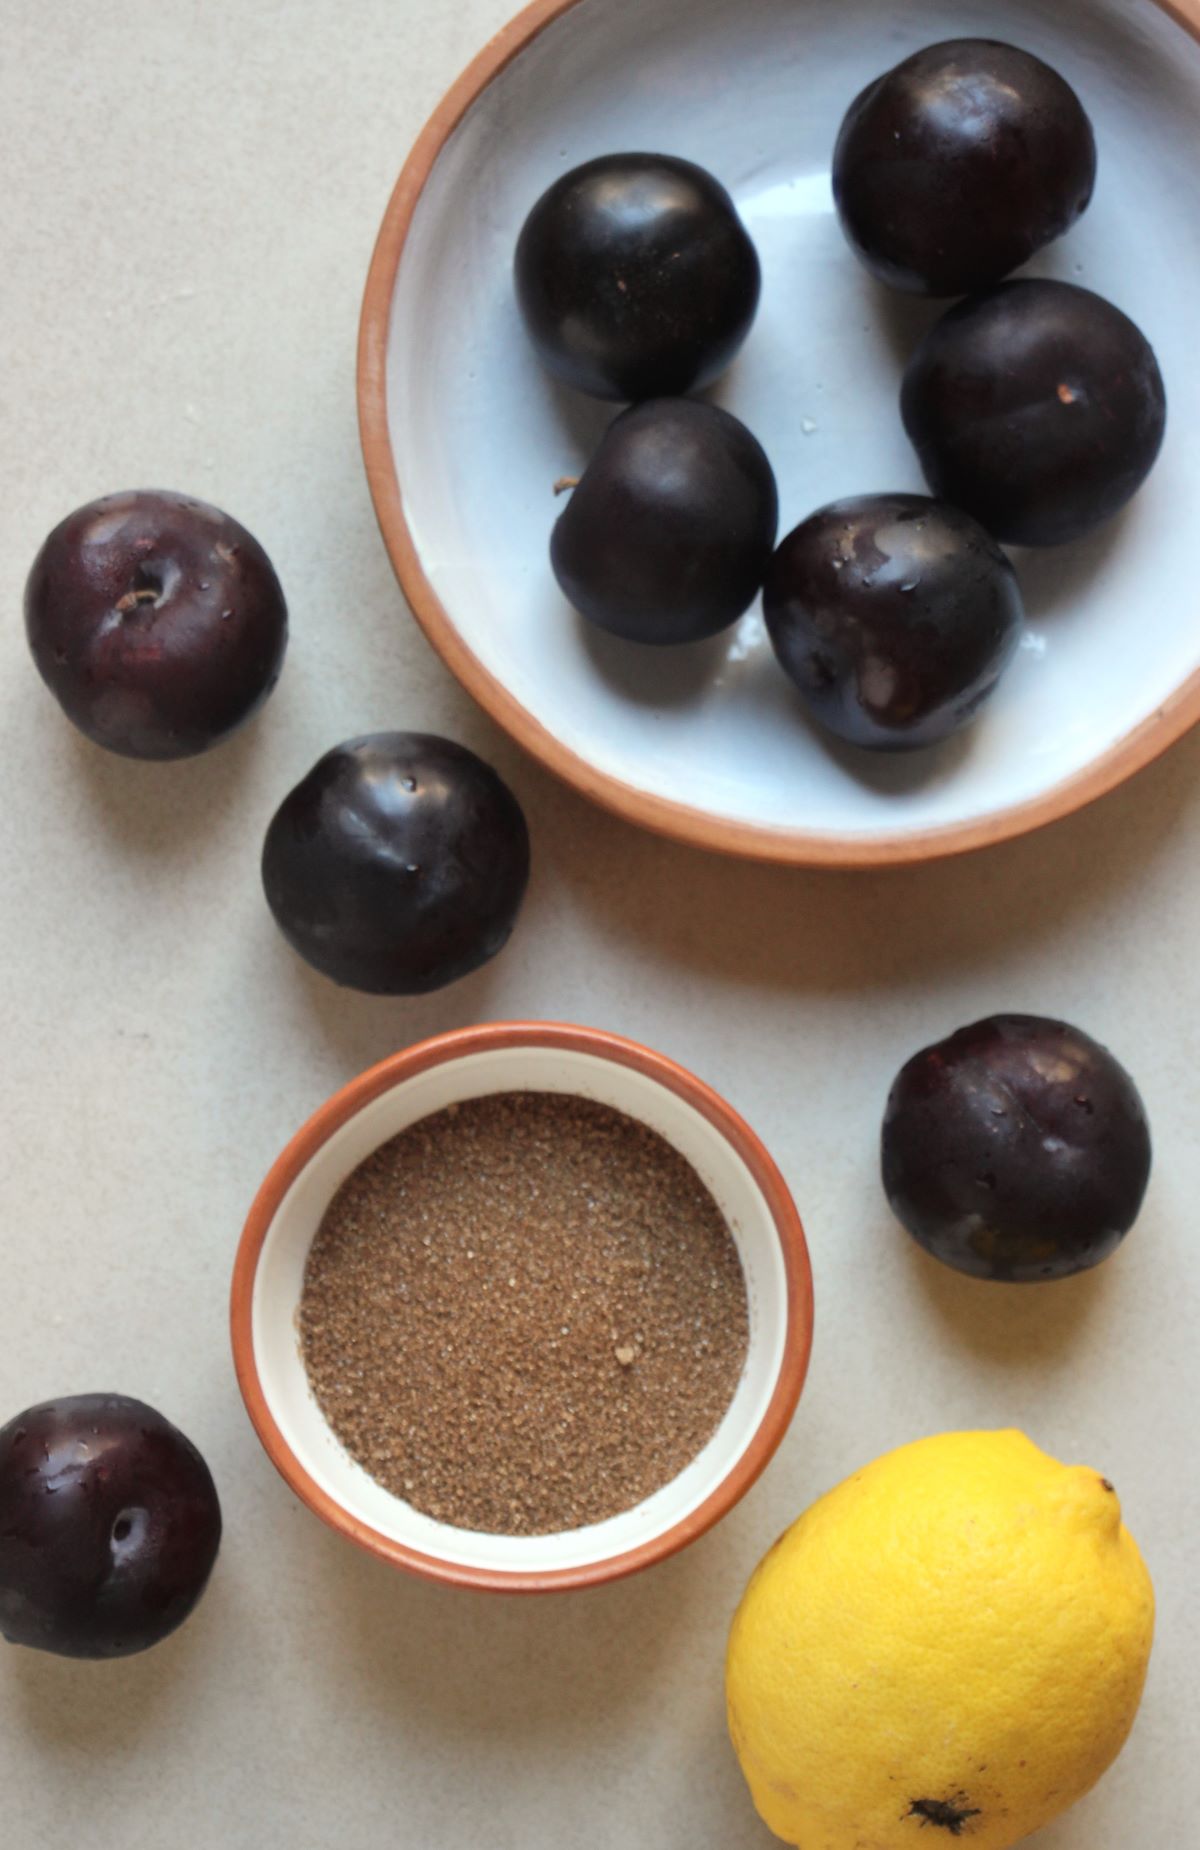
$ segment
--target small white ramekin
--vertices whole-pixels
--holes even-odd
[[[530,1592],[586,1586],[621,1577],[673,1554],[714,1524],[738,1501],[765,1466],[785,1432],[801,1392],[811,1347],[813,1316],[811,1273],[801,1222],[782,1177],[765,1149],[741,1118],[708,1087],[669,1059],[604,1031],[540,1023],[500,1023],[451,1032],[406,1050],[370,1069],[333,1096],[291,1139],[261,1186],[241,1238],[232,1285],[232,1339],[238,1379],[251,1419],[270,1458],[299,1497],[327,1523],[372,1553],[429,1579],[479,1589]],[[692,1163],[720,1205],[738,1245],[749,1296],[750,1334],[747,1364],[728,1411],[704,1449],[676,1478],[633,1508],[596,1525],[549,1535],[517,1537],[462,1530],[431,1519],[382,1487],[348,1455],[329,1427],[308,1384],[299,1346],[297,1316],[307,1251],[338,1186],[372,1151],[417,1120],[456,1101],[509,1090],[561,1091],[586,1096],[627,1113],[659,1132]]]

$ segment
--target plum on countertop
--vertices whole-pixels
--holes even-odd
[[[521,805],[497,773],[468,748],[434,735],[393,731],[345,741],[324,755],[281,804],[266,831],[261,866],[265,895],[277,923],[293,948],[312,966],[341,985],[378,994],[423,994],[469,974],[499,952],[508,940],[526,889],[530,862],[529,836]]]
[[[208,750],[247,720],[270,694],[281,672],[288,630],[285,599],[271,562],[259,542],[231,516],[201,500],[162,490],[139,490],[105,496],[74,511],[49,534],[35,558],[24,593],[27,637],[38,671],[70,720],[95,743],[115,753],[139,759],[179,759]]]
[[[1137,1218],[1149,1177],[1152,1150],[1144,1105],[1130,1076],[1107,1049],[1068,1023],[1030,1015],[1004,1014],[973,1023],[909,1059],[894,1082],[887,1103],[882,1132],[882,1180],[892,1208],[913,1237],[935,1257],[963,1272],[986,1279],[1027,1282],[1063,1277],[1097,1265],[1114,1251]]]
[[[140,1652],[161,1641],[189,1616],[204,1590],[218,1551],[222,1524],[217,1492],[206,1463],[191,1441],[151,1406],[121,1394],[97,1393],[62,1398],[28,1408],[0,1428],[0,1630],[7,1641],[78,1658],[112,1658]]]

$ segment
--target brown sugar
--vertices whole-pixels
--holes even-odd
[[[342,1444],[380,1483],[419,1510],[454,1526],[510,1534],[543,1534],[598,1522],[634,1505],[677,1475],[705,1445],[727,1408],[745,1365],[749,1308],[738,1251],[717,1205],[691,1165],[658,1134],[608,1106],[574,1095],[514,1091],[471,1100],[424,1118],[378,1149],[342,1185],[326,1212],[308,1257],[299,1320],[304,1360],[316,1399]]]

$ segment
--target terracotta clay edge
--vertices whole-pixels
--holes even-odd
[[[231,1285],[230,1324],[236,1376],[250,1419],[272,1463],[297,1496],[328,1525],[370,1553],[425,1579],[478,1590],[529,1593],[593,1586],[625,1577],[673,1555],[719,1521],[741,1498],[765,1468],[787,1430],[800,1397],[811,1353],[814,1314],[811,1268],[801,1219],[778,1167],[754,1132],[709,1086],[665,1056],[608,1031],[554,1023],[512,1022],[457,1029],[412,1046],[365,1071],[332,1096],[295,1134],[274,1163],[253,1202],[240,1239]],[[353,1116],[382,1093],[430,1068],[465,1055],[531,1045],[580,1052],[634,1069],[677,1094],[721,1132],[748,1169],[764,1197],[779,1240],[788,1284],[784,1353],[770,1401],[744,1453],[705,1500],[678,1523],[641,1546],[581,1567],[515,1574],[458,1565],[398,1543],[356,1519],[312,1479],[289,1446],[268,1407],[253,1348],[252,1307],[258,1263],[268,1230],[286,1193],[320,1147]]]
[[[416,206],[445,143],[487,85],[544,31],[573,10],[582,0],[534,0],[489,42],[446,93],[420,133],[392,193],[376,243],[364,293],[359,332],[357,385],[361,444],[377,520],[399,583],[418,623],[444,663],[480,705],[524,749],[584,795],[620,817],[675,840],[749,859],[812,868],[877,868],[917,864],[1003,842],[1069,816],[1152,763],[1200,719],[1200,669],[1191,675],[1163,704],[1085,768],[1033,799],[973,820],[914,832],[853,836],[766,827],[722,817],[641,790],[592,766],[560,741],[517,700],[466,645],[423,570],[405,514],[388,433],[386,394],[387,330],[397,274]],[[1200,0],[1150,0],[1192,36],[1200,40]]]

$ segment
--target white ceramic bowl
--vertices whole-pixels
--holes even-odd
[[[272,1169],[250,1213],[239,1249],[232,1292],[232,1334],[239,1384],[267,1453],[299,1496],[332,1526],[392,1563],[434,1579],[492,1590],[539,1591],[593,1584],[635,1571],[678,1550],[718,1520],[756,1479],[785,1432],[803,1385],[813,1333],[811,1276],[801,1223],[779,1172],[752,1132],[714,1092],[663,1056],[602,1031],[543,1024],[495,1024],[444,1035],[398,1054],[345,1087],[296,1134]],[[415,1121],[452,1103],[493,1092],[525,1089],[570,1092],[606,1103],[652,1126],[688,1158],[714,1195],[737,1241],[749,1297],[750,1335],[747,1363],[731,1404],[711,1440],[678,1477],[635,1508],[601,1523],[551,1536],[515,1537],[460,1530],[425,1516],[383,1488],[341,1447],[310,1389],[298,1344],[297,1317],[307,1253],[325,1210],[341,1182],[374,1149]]]
[[[1200,195],[1194,171],[1200,106],[1200,0],[1077,0],[610,0],[539,0],[483,51],[431,119],[397,185],[379,239],[364,301],[359,388],[364,450],[383,533],[414,612],[453,671],[516,738],[584,791],[634,820],[715,848],[806,864],[853,865],[918,860],[1013,835],[1081,805],[1145,764],[1200,715],[1200,626],[1192,528],[1200,458],[1200,375],[1193,353],[1200,284]],[[1099,148],[1098,192],[1078,228],[1028,267],[1108,294],[1140,323],[1159,353],[1170,404],[1166,445],[1150,481],[1126,515],[1085,543],[1018,559],[1031,619],[1023,650],[979,724],[931,752],[882,759],[828,743],[811,728],[770,652],[757,611],[709,646],[649,653],[589,631],[563,603],[547,563],[555,478],[579,473],[612,409],[557,389],[539,369],[516,312],[511,281],[512,248],[526,211],[556,174],[597,153],[641,148],[683,155],[708,167],[729,186],[764,260],[762,309],[741,356],[713,394],[763,440],[780,480],[783,530],[838,495],[924,486],[896,408],[903,360],[939,308],[891,295],[869,279],[842,239],[831,205],[829,159],[842,112],[863,84],[924,43],[962,34],[1006,38],[1048,59],[1076,86],[1095,122]]]

